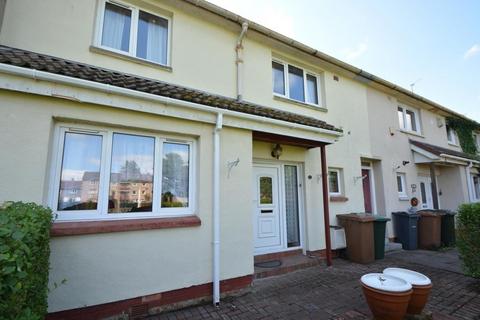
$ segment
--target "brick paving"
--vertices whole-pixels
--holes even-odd
[[[386,267],[396,266],[416,270],[429,276],[434,285],[430,298],[425,310],[433,315],[433,319],[467,319],[480,320],[480,280],[462,275],[459,271],[460,262],[455,250],[443,252],[402,251],[388,254],[385,259],[368,265],[355,264],[341,259],[335,259],[332,267],[317,266],[279,276],[256,280],[253,285],[250,292],[241,296],[224,299],[218,309],[209,304],[187,308],[172,312],[149,317],[150,320],[163,319],[302,319],[334,319],[338,320],[363,319],[371,319],[371,314],[365,302],[359,281],[361,275],[371,272],[380,272]]]

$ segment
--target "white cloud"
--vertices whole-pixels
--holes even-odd
[[[464,59],[468,59],[471,58],[480,53],[480,44],[474,44],[471,48],[466,51],[464,55]]]
[[[344,51],[344,55],[347,60],[354,60],[365,53],[368,49],[368,46],[366,42],[362,42],[358,44],[357,47],[348,49]]]

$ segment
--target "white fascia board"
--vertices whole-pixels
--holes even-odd
[[[241,129],[258,130],[256,123],[270,124],[287,129],[297,137],[295,128],[313,135],[310,139],[321,142],[333,143],[336,137],[343,136],[340,132],[264,117],[228,110],[151,94],[86,80],[69,77],[10,65],[0,64],[0,89],[11,90],[67,99],[79,102],[85,102],[143,112],[211,123],[215,123],[216,114],[221,113],[229,118],[236,118],[249,121],[242,121]],[[211,114],[208,120],[191,113],[183,112],[179,115],[168,106],[179,107]],[[122,99],[115,99],[116,95],[154,102],[150,108],[137,102],[128,103]],[[226,121],[225,125],[234,126],[234,121]],[[85,89],[87,90],[71,90],[71,87]],[[262,131],[265,131],[268,126],[264,126]],[[162,111],[159,105],[164,107]],[[186,118],[185,114],[191,114]]]

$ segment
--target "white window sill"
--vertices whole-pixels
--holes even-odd
[[[277,95],[279,94],[274,94],[273,96],[275,100],[277,100],[285,102],[292,103],[305,107],[319,111],[326,112],[329,110],[325,107],[321,107],[320,105],[316,105],[304,102],[299,101],[289,98],[285,96]]]
[[[89,49],[90,51],[95,53],[108,55],[113,57],[118,58],[136,63],[161,69],[165,71],[171,72],[173,71],[171,66],[167,66],[159,63],[132,56],[126,53],[122,53],[110,50],[106,48],[91,45]]]
[[[402,201],[408,201],[411,199],[407,196],[403,195],[399,195],[399,200]]]
[[[459,144],[448,141],[448,145],[453,146],[458,148],[461,146]]]
[[[416,132],[417,131],[412,131],[403,129],[399,129],[399,131],[406,134],[411,135],[418,137],[425,138],[425,136],[420,133]]]

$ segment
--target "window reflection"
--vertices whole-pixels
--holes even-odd
[[[161,204],[162,208],[171,207],[189,207],[189,166],[190,148],[188,144],[172,143],[163,143],[162,187]]]
[[[154,137],[149,137],[115,133],[113,136],[111,169],[110,178],[109,201],[108,213],[142,212],[152,211],[153,188],[154,156]]]
[[[67,132],[64,137],[64,147],[62,160],[61,177],[58,202],[58,210],[96,210],[98,202],[98,194],[102,145],[102,136]]]

